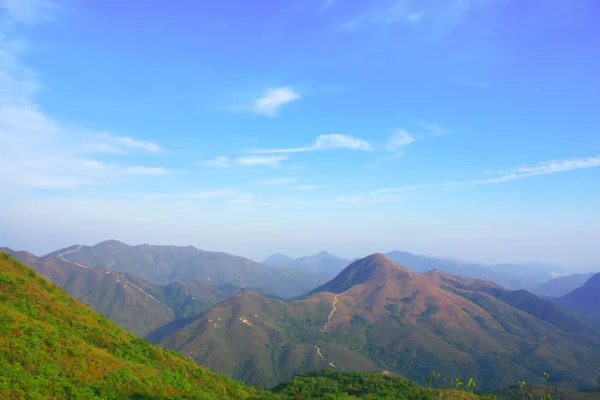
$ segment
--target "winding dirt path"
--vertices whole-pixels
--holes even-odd
[[[64,262],[78,266],[78,267],[87,269],[88,267],[78,263],[72,262],[64,258],[65,255],[69,254],[74,253],[80,250],[83,246],[79,245],[75,249],[67,251],[57,255],[56,258]]]
[[[317,353],[323,361],[333,367],[334,368],[338,368],[332,363],[327,361],[324,357],[319,347],[315,345],[313,346],[317,349]]]
[[[337,294],[334,296],[334,300],[332,304],[332,309],[328,316],[328,319],[326,324],[324,325],[323,330],[324,331],[326,331],[328,328],[332,317],[337,310],[336,304],[337,304],[339,294]]]

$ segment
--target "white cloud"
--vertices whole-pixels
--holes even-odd
[[[386,149],[393,151],[408,145],[414,142],[415,140],[409,133],[402,129],[397,129],[388,140],[386,144]]]
[[[264,157],[256,156],[249,156],[247,157],[238,157],[236,160],[238,164],[245,166],[265,166],[274,167],[280,165],[281,162],[290,158],[286,156],[262,156]]]
[[[279,166],[281,162],[289,159],[289,157],[281,155],[282,156],[246,156],[234,158],[230,158],[225,156],[220,156],[213,159],[204,161],[203,164],[210,167],[227,168],[239,166],[247,167],[262,166],[274,167]]]
[[[319,186],[315,185],[302,185],[298,186],[290,188],[290,190],[295,191],[305,191],[314,190],[319,188]]]
[[[254,110],[259,114],[271,117],[275,117],[282,106],[300,98],[299,94],[295,92],[290,86],[286,87],[282,87],[274,89],[267,89],[262,97],[259,98],[254,101]]]
[[[307,147],[290,148],[268,149],[249,150],[247,153],[256,154],[266,154],[289,153],[305,152],[322,150],[345,149],[368,151],[372,150],[371,145],[366,141],[352,137],[354,136],[339,134],[328,134],[324,135],[321,135],[317,137],[313,146]]]
[[[164,150],[159,145],[152,141],[144,141],[125,136],[115,136],[108,133],[100,133],[96,134],[92,132],[88,134],[90,140],[84,145],[90,152],[125,154],[132,150],[139,150],[153,153],[157,153]]]
[[[372,149],[369,143],[363,140],[352,137],[353,136],[338,134],[329,134],[327,135],[322,135],[318,137],[314,146],[314,150],[341,149],[343,148],[348,149],[368,151]]]

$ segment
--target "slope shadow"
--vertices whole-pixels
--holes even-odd
[[[151,332],[145,337],[147,341],[153,344],[159,344],[165,337],[174,332],[181,329],[194,320],[196,318],[190,317],[186,318],[182,318],[174,320],[163,326],[162,326]]]

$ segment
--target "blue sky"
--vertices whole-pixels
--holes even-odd
[[[0,244],[41,253],[75,243],[90,244],[110,238],[136,243],[193,245],[261,259],[276,251],[297,256],[326,249],[347,258],[394,249],[487,262],[544,261],[574,266],[600,266],[600,46],[599,3],[594,0],[416,0],[189,1],[167,2],[72,0],[3,0],[0,13]]]

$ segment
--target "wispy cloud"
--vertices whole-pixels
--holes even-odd
[[[595,157],[575,158],[567,160],[553,160],[531,165],[526,165],[500,171],[493,173],[494,177],[482,179],[475,179],[464,181],[447,181],[447,182],[405,186],[381,189],[371,192],[371,194],[382,194],[406,192],[432,188],[443,189],[450,189],[468,186],[500,183],[520,179],[583,169],[600,167],[600,155]]]
[[[220,168],[243,167],[253,167],[258,166],[277,167],[284,161],[290,158],[287,156],[281,155],[279,156],[245,156],[234,158],[223,156],[216,157],[215,159],[203,161],[203,164],[207,166]]]
[[[275,117],[282,106],[300,98],[300,95],[289,86],[287,87],[282,87],[274,89],[267,89],[262,96],[254,101],[253,105],[256,113],[269,117]]]
[[[295,191],[306,191],[315,190],[319,188],[319,186],[317,185],[299,185],[301,186],[297,186],[290,188],[290,190]]]
[[[220,189],[204,190],[196,192],[170,193],[151,193],[142,195],[145,197],[163,199],[169,199],[192,200],[203,200],[226,197],[235,194],[235,189]]]
[[[341,26],[341,30],[352,31],[362,29],[393,26],[397,24],[407,26],[417,27],[425,34],[431,38],[437,37],[465,20],[469,13],[474,9],[491,3],[496,0],[433,0],[426,2],[415,0],[393,0],[381,2],[364,2],[368,4],[367,9],[356,15]]]
[[[258,210],[277,206],[276,203],[261,201],[256,200],[252,194],[242,194],[231,200],[226,203],[234,206],[239,211],[254,211]]]
[[[267,154],[288,153],[292,153],[313,151],[339,149],[347,149],[367,151],[372,150],[372,146],[366,141],[355,138],[352,136],[340,134],[327,134],[318,136],[312,146],[308,147],[288,148],[266,149],[259,149],[246,151],[246,153],[255,154]]]
[[[390,151],[395,151],[408,145],[414,142],[415,138],[409,134],[406,130],[402,129],[397,129],[389,138],[386,144],[386,149]]]
[[[267,166],[272,167],[279,166],[282,161],[289,159],[289,157],[285,156],[251,156],[247,157],[238,157],[236,160],[238,164],[245,166]]]
[[[452,133],[452,130],[445,128],[438,124],[434,123],[426,123],[422,124],[427,133],[437,136],[444,135]]]

